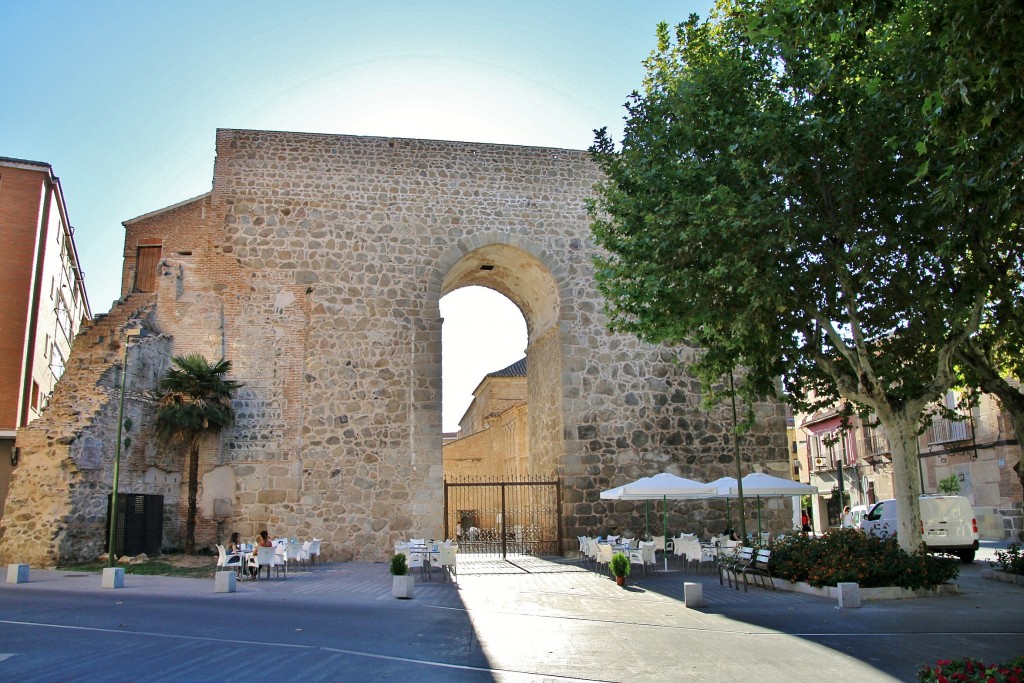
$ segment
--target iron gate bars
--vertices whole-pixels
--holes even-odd
[[[560,486],[558,480],[533,478],[512,479],[494,478],[465,478],[445,481],[444,496],[444,511],[445,537],[458,539],[460,552],[483,554],[499,554],[504,559],[510,554],[562,556],[562,530]]]

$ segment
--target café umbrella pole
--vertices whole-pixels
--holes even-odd
[[[663,496],[663,511],[664,525],[663,529],[664,537],[667,541],[668,536],[667,533],[667,496]],[[667,551],[663,552],[664,570],[665,572],[669,572],[668,571]]]
[[[761,499],[760,495],[756,495],[757,503],[757,512],[758,530],[758,534],[760,538],[762,532],[761,515]]]

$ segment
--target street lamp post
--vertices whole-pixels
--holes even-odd
[[[128,348],[132,339],[142,335],[142,330],[138,328],[130,328],[125,330],[125,339],[118,413],[113,474],[108,545],[108,567],[115,567],[115,555],[114,550],[115,546],[117,511],[117,500],[119,480],[119,463],[120,459],[123,421],[124,400],[127,372]]]

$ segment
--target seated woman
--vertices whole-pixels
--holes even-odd
[[[256,539],[255,544],[256,547],[273,547],[273,544],[269,538],[268,530],[264,529],[259,534]],[[249,573],[254,578],[259,570],[255,562],[256,553],[254,551],[250,558]]]
[[[239,552],[241,550],[240,545],[240,536],[239,532],[233,532],[228,543],[226,545],[226,552],[230,554],[234,554]]]

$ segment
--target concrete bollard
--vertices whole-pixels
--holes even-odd
[[[701,583],[693,582],[684,582],[684,603],[687,608],[698,608],[704,606],[703,599],[703,587]]]
[[[837,582],[838,596],[838,606],[840,609],[853,608],[861,608],[861,597],[859,584],[852,582]]]
[[[8,564],[7,581],[8,584],[12,584],[27,583],[29,580],[29,574],[30,564]]]
[[[112,568],[108,567],[103,569],[102,580],[102,588],[124,588],[124,569],[120,567],[116,567]]]
[[[215,575],[215,593],[232,593],[236,592],[237,574],[235,571],[218,571]]]

